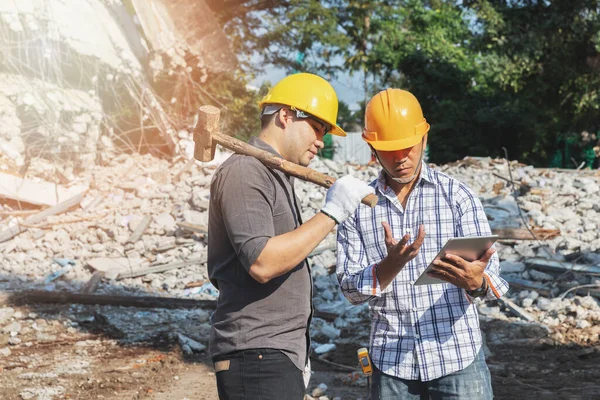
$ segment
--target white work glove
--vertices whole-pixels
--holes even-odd
[[[325,214],[329,216],[339,223],[341,223],[354,213],[363,198],[370,194],[375,193],[374,189],[362,181],[350,175],[346,175],[335,182],[327,191],[325,204],[321,210]]]

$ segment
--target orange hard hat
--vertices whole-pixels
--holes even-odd
[[[420,104],[414,95],[407,91],[399,89],[387,89],[376,94],[368,103],[365,114],[365,125],[362,138],[376,150],[387,151],[394,151],[409,148],[418,144],[429,130],[430,126],[424,117]]]

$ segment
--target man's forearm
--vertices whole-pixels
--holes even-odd
[[[386,257],[378,264],[376,272],[378,282],[380,286],[380,290],[383,291],[395,278],[402,268],[402,266],[400,266],[388,257]]]
[[[288,272],[294,268],[308,256],[314,249],[332,230],[335,226],[335,222],[327,216],[321,213],[317,213],[314,217],[309,220],[296,229],[290,232],[270,238],[254,264],[251,267],[249,272],[251,276],[259,282],[265,283]]]

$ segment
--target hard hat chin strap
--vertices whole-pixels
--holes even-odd
[[[423,147],[424,137],[421,142],[422,147],[421,154],[419,160],[418,165],[411,177],[405,178],[395,178],[384,165],[381,161],[377,152],[371,146],[371,148],[375,155],[379,163],[384,171],[388,176],[390,178],[397,183],[402,184],[407,184],[413,181],[418,175],[420,171],[422,166],[422,162],[425,150]]]

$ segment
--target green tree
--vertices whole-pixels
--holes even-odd
[[[506,95],[510,96],[507,103],[515,112],[515,133],[510,132],[517,144],[515,152],[526,161],[543,164],[548,162],[561,135],[568,132],[596,131],[600,124],[600,31],[599,2],[595,0],[524,1],[512,2],[482,0],[469,2],[469,6],[476,12],[480,26],[480,32],[474,45],[476,49],[489,54],[485,63],[489,79]]]
[[[362,130],[362,115],[359,110],[358,112],[353,111],[349,108],[348,104],[343,101],[339,101],[338,114],[338,125],[346,131],[357,131]]]
[[[241,13],[229,20],[228,29],[233,33],[238,51],[248,60],[258,57],[264,65],[271,64],[289,71],[304,70],[330,78],[341,72],[355,74],[363,79],[366,99],[385,87],[398,87],[412,91],[421,101],[426,117],[432,123],[430,155],[433,162],[446,162],[469,155],[503,155],[502,149],[507,147],[510,157],[545,166],[552,156],[561,134],[586,130],[596,132],[600,127],[600,35],[599,2],[595,0],[476,0],[461,2],[442,0],[365,1],[345,0],[288,0],[284,1],[250,2],[256,7],[263,6],[262,11]]]

